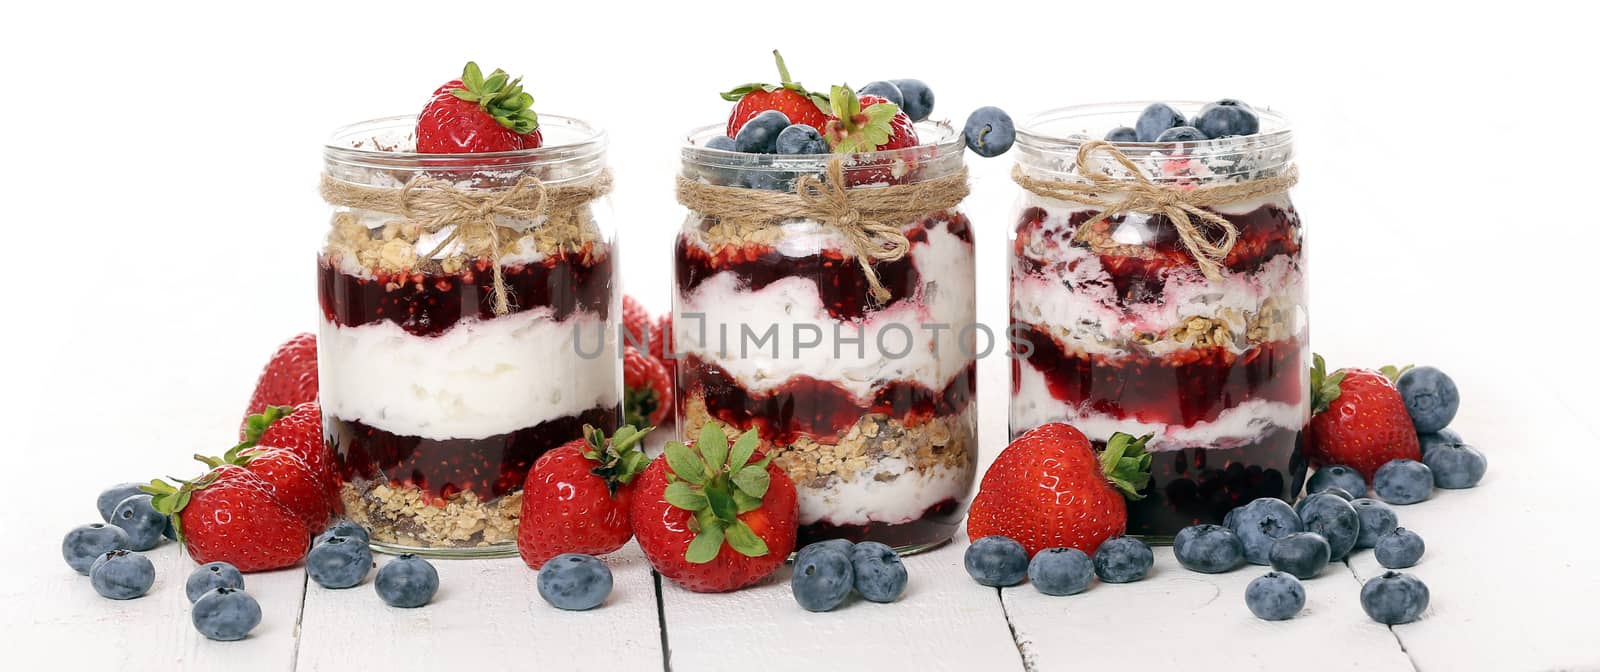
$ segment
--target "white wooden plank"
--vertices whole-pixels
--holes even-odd
[[[875,669],[994,671],[1022,668],[995,591],[970,582],[961,564],[965,543],[957,543],[905,559],[910,579],[906,593],[898,602],[886,605],[867,602],[855,596],[833,612],[813,613],[803,610],[791,597],[788,566],[759,585],[729,594],[697,594],[662,580],[663,610],[672,670],[708,670],[733,668],[735,655],[747,665],[753,660],[766,672],[786,670]]]
[[[126,601],[106,600],[93,591],[87,578],[72,572],[56,554],[29,552],[27,569],[34,570],[25,584],[8,584],[0,601],[4,605],[4,633],[26,633],[13,640],[19,660],[60,669],[156,669],[178,665],[204,669],[280,671],[291,668],[305,573],[298,569],[247,575],[246,590],[260,602],[263,612],[263,623],[243,641],[217,643],[206,639],[193,628],[183,583],[196,564],[170,542],[147,553],[156,567],[157,579],[151,591],[143,597]]]
[[[1187,571],[1177,564],[1168,546],[1155,549],[1156,564],[1146,580],[1127,584],[1093,583],[1088,591],[1072,596],[1048,597],[1027,584],[1003,590],[1006,611],[1031,670],[1118,669],[1134,664],[1151,669],[1282,670],[1291,660],[1296,670],[1411,670],[1410,662],[1386,627],[1366,619],[1356,598],[1359,587],[1343,564],[1331,565],[1321,576],[1305,582],[1307,606],[1294,620],[1267,623],[1254,617],[1244,604],[1245,586],[1267,569],[1251,565],[1227,574],[1209,575]]]
[[[1426,502],[1396,508],[1401,524],[1420,533],[1428,547],[1418,566],[1408,569],[1430,587],[1430,607],[1420,620],[1392,628],[1421,670],[1600,669],[1600,645],[1592,606],[1600,603],[1600,558],[1580,538],[1593,535],[1594,488],[1584,484],[1600,470],[1600,442],[1574,419],[1554,411],[1546,399],[1522,394],[1526,386],[1473,387],[1455,424],[1463,436],[1486,452],[1490,467],[1482,483],[1471,490],[1438,491]],[[1352,569],[1364,581],[1385,571],[1367,551],[1351,558]]]
[[[537,595],[536,574],[517,558],[485,560],[435,560],[442,586],[433,603],[414,609],[396,609],[381,603],[372,584],[376,571],[361,586],[333,591],[310,583],[307,588],[297,669],[346,671],[357,657],[362,669],[407,670],[437,670],[442,666],[469,669],[660,669],[662,657],[653,575],[636,545],[630,545],[606,558],[614,574],[614,591],[604,606],[587,612],[563,612],[548,605]],[[380,567],[390,557],[379,555],[375,558]]]

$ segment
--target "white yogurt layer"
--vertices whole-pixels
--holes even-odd
[[[680,291],[673,314],[674,342],[677,350],[719,364],[749,392],[755,395],[779,387],[793,377],[803,375],[839,385],[861,401],[869,400],[877,388],[890,381],[911,381],[933,390],[942,390],[974,360],[973,331],[967,328],[965,348],[960,330],[976,323],[974,296],[974,263],[971,246],[939,226],[928,232],[928,241],[914,245],[909,254],[924,284],[916,294],[866,316],[863,323],[835,319],[826,310],[813,277],[799,275],[774,282],[758,291],[741,288],[733,272],[721,272],[707,279],[687,295]],[[777,247],[787,256],[813,255],[821,244],[838,243],[819,230],[815,238],[800,242],[794,237]],[[757,342],[774,324],[776,338],[761,345]],[[976,350],[980,352],[986,342],[978,333]],[[703,319],[689,316],[701,312]]]
[[[320,399],[324,412],[341,419],[357,421],[393,434],[434,439],[476,439],[502,434],[619,402],[621,384],[614,323],[582,311],[561,322],[552,320],[552,309],[544,307],[489,319],[465,318],[437,336],[416,336],[386,319],[352,328],[321,320],[318,344]],[[591,360],[579,357],[578,349],[595,354],[602,333],[607,345]]]
[[[1019,384],[1011,397],[1009,418],[1011,429],[1018,431],[1053,422],[1069,423],[1093,441],[1107,441],[1116,431],[1134,435],[1155,434],[1146,447],[1152,451],[1175,450],[1192,447],[1224,448],[1253,443],[1276,429],[1301,430],[1309,420],[1309,408],[1302,404],[1291,404],[1261,399],[1248,400],[1224,411],[1213,421],[1184,425],[1144,422],[1129,418],[1119,418],[1072,405],[1055,398],[1050,392],[1044,374],[1024,360],[1018,368]]]
[[[835,481],[825,488],[797,487],[801,525],[807,525],[822,521],[837,525],[863,525],[869,523],[897,524],[910,522],[919,518],[931,507],[948,500],[961,500],[966,496],[975,476],[975,469],[938,466],[921,473],[911,469],[902,458],[881,459],[849,481]],[[877,480],[878,475],[895,474],[887,480]]]

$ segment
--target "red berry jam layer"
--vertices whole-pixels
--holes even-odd
[[[1220,524],[1229,510],[1263,496],[1291,500],[1303,485],[1307,468],[1303,450],[1304,431],[1277,428],[1251,444],[1230,448],[1187,448],[1156,453],[1152,462],[1152,480],[1144,499],[1129,504],[1127,533],[1164,539],[1169,538],[1185,527],[1201,523]]]
[[[480,259],[454,274],[379,271],[369,275],[352,275],[334,267],[327,256],[319,256],[318,277],[319,300],[325,319],[340,326],[359,326],[383,320],[393,322],[412,335],[433,337],[449,329],[463,318],[474,317],[486,320],[495,317],[492,268],[488,259]],[[607,318],[613,290],[613,262],[610,254],[596,252],[592,243],[580,253],[551,256],[530,263],[502,266],[502,276],[511,297],[512,312],[549,307],[556,322],[580,311]]]
[[[465,492],[473,493],[479,501],[489,501],[521,489],[529,468],[545,452],[582,436],[583,425],[608,428],[617,427],[620,415],[617,407],[595,407],[577,415],[558,418],[512,432],[479,439],[431,439],[393,434],[357,421],[324,415],[325,436],[335,447],[343,480],[385,481],[393,487],[419,490],[426,502],[435,503]]]
[[[1014,346],[1017,353],[1026,352],[1023,342],[1033,350],[1026,360],[1013,359],[1013,367],[1030,366],[1043,374],[1051,395],[1062,403],[1093,413],[1146,423],[1160,423],[1187,426],[1203,422],[1215,422],[1222,413],[1247,400],[1264,400],[1299,405],[1307,392],[1301,384],[1303,344],[1296,340],[1268,342],[1238,354],[1220,345],[1182,350],[1159,356],[1140,354],[1108,356],[1067,353],[1058,341],[1035,326],[1027,325],[1013,332],[1019,343]],[[1020,371],[1014,371],[1014,390],[1020,385]]]
[[[938,544],[953,538],[963,519],[967,507],[962,502],[948,498],[929,508],[919,517],[911,521],[902,523],[876,523],[835,525],[826,521],[821,521],[799,527],[796,548],[802,548],[807,544],[830,539],[846,539],[853,542],[874,541],[899,549],[925,547],[930,544]]]
[[[723,423],[742,429],[757,428],[763,438],[780,445],[791,444],[802,438],[826,440],[849,430],[863,415],[880,414],[914,425],[936,416],[956,415],[965,411],[975,395],[976,363],[971,364],[942,390],[932,390],[910,381],[889,381],[877,387],[874,398],[867,402],[860,401],[837,384],[804,376],[791,377],[775,390],[756,393],[747,390],[721,366],[689,354],[679,361],[679,388],[689,395],[702,399],[711,416]]]
[[[742,290],[758,291],[775,282],[796,277],[817,279],[820,297],[830,316],[838,320],[859,320],[880,304],[871,296],[868,283],[854,255],[837,248],[822,249],[811,255],[791,256],[768,244],[721,245],[712,252],[680,235],[676,249],[677,290],[682,293],[692,292],[708,279],[722,272],[734,273]],[[913,296],[926,283],[916,266],[912,252],[898,260],[877,262],[873,267],[890,297],[882,306],[890,305]],[[948,211],[929,215],[905,232],[913,247],[927,243],[929,230],[941,227],[970,246],[973,240],[969,220],[961,213]]]

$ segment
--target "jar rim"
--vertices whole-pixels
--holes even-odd
[[[1017,127],[1017,144],[1043,150],[1074,150],[1086,141],[1101,139],[1109,129],[1071,128],[1071,124],[1114,114],[1127,121],[1121,126],[1130,126],[1144,108],[1155,103],[1164,103],[1174,107],[1191,119],[1202,107],[1216,101],[1150,101],[1146,100],[1072,105],[1044,110],[1024,117]],[[1247,142],[1259,147],[1286,144],[1292,140],[1292,130],[1287,116],[1269,108],[1252,107],[1261,121],[1262,131],[1248,136],[1238,136],[1186,143],[1156,142],[1115,142],[1111,144],[1126,152],[1165,151],[1178,144],[1207,153],[1225,153]]]
[[[323,145],[324,160],[357,167],[382,169],[426,167],[430,169],[467,169],[489,167],[496,169],[541,167],[596,157],[604,152],[608,140],[604,129],[577,118],[551,114],[540,114],[538,128],[547,143],[538,148],[466,154],[433,154],[414,151],[416,114],[371,119],[337,127]]]
[[[1293,132],[1287,116],[1267,108],[1254,108],[1261,122],[1261,131],[1255,134],[1192,142],[1110,142],[1111,146],[1131,160],[1143,166],[1148,178],[1159,182],[1201,179],[1206,181],[1250,179],[1279,173],[1293,163]],[[1017,130],[1015,161],[1027,171],[1059,178],[1074,178],[1076,155],[1086,143],[1102,139],[1111,128],[1131,125],[1147,105],[1158,102],[1170,105],[1191,118],[1212,101],[1127,101],[1073,105],[1049,109],[1022,117]],[[1204,166],[1204,176],[1167,174],[1179,164],[1186,166]],[[1121,179],[1130,178],[1120,167],[1101,161],[1102,169]]]
[[[705,167],[787,171],[816,171],[824,169],[834,158],[845,157],[848,165],[862,165],[895,160],[908,154],[921,155],[931,151],[936,158],[961,152],[963,141],[960,132],[947,121],[928,121],[914,123],[920,140],[934,138],[909,147],[848,154],[831,153],[798,155],[755,154],[704,147],[704,143],[714,137],[725,136],[726,123],[713,124],[693,128],[683,139],[681,154],[684,162]]]

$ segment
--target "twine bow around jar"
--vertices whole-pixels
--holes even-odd
[[[1111,143],[1103,140],[1092,140],[1080,145],[1075,160],[1076,173],[1081,180],[1069,181],[1034,177],[1026,174],[1019,164],[1013,167],[1012,178],[1022,188],[1039,196],[1086,205],[1100,210],[1077,229],[1073,242],[1080,242],[1095,225],[1112,217],[1129,212],[1164,216],[1171,221],[1180,239],[1206,278],[1215,282],[1221,279],[1221,265],[1237,241],[1238,231],[1232,223],[1209,208],[1286,192],[1298,181],[1297,169],[1292,165],[1279,175],[1243,182],[1185,189],[1157,184],[1128,157]],[[1098,151],[1121,165],[1134,179],[1113,177],[1107,170],[1091,163],[1091,159]],[[1207,231],[1219,233],[1219,242],[1213,242]]]
[[[913,183],[850,190],[844,178],[843,156],[830,160],[823,178],[807,174],[796,179],[792,193],[708,184],[681,176],[676,179],[677,200],[691,211],[724,222],[761,228],[776,226],[789,219],[813,219],[843,234],[868,284],[873,299],[885,304],[891,296],[873,266],[878,262],[899,261],[909,252],[910,242],[902,230],[904,224],[930,213],[958,206],[969,192],[965,167],[954,174]]]
[[[427,234],[446,232],[443,239],[423,258],[434,259],[452,243],[460,242],[459,248],[445,259],[468,260],[486,256],[492,263],[492,294],[495,315],[510,313],[510,299],[500,262],[501,239],[497,217],[506,217],[531,220],[545,217],[536,229],[564,226],[576,228],[572,217],[590,202],[606,195],[611,190],[611,173],[606,169],[593,178],[581,182],[551,186],[532,176],[523,176],[507,189],[462,189],[445,180],[421,175],[412,178],[399,188],[376,187],[340,181],[326,174],[322,175],[320,189],[323,199],[331,205],[400,216],[403,224],[414,225]],[[567,232],[575,237],[578,231]]]

